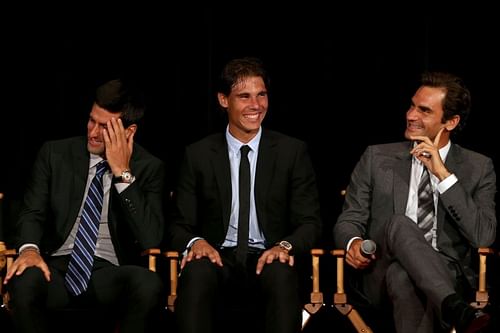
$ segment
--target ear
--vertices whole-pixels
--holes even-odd
[[[137,125],[135,124],[133,124],[129,126],[125,129],[126,135],[127,140],[131,134],[135,134],[137,130]]]
[[[444,127],[445,127],[447,131],[451,132],[459,123],[460,121],[460,116],[458,115],[456,115],[449,119],[445,122]]]
[[[221,107],[226,108],[228,107],[228,103],[227,96],[222,93],[217,93],[217,95],[218,101]]]

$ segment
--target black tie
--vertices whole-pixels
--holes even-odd
[[[240,148],[241,153],[239,173],[239,206],[238,229],[238,235],[236,255],[236,260],[245,266],[246,265],[246,261],[248,249],[249,229],[250,194],[250,167],[248,157],[248,153],[251,147],[245,145]]]
[[[434,216],[434,204],[432,188],[430,180],[430,176],[428,170],[424,167],[418,189],[418,208],[417,213],[418,225],[424,233],[426,240],[430,241],[432,238],[432,234],[431,230],[433,226]]]

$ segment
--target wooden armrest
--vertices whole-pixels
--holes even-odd
[[[496,252],[491,248],[478,248],[479,260],[479,279],[478,283],[479,283],[475,299],[471,304],[473,306],[477,308],[484,308],[488,304],[489,296],[486,286],[486,269],[487,255],[493,254]]]
[[[343,250],[337,249],[331,251],[331,254],[337,258],[337,287],[336,292],[334,296],[334,304],[346,304],[347,300],[345,293],[344,286],[344,259],[345,251]]]
[[[331,250],[331,254],[337,258],[337,289],[334,295],[334,304],[338,311],[343,315],[348,317],[352,324],[355,328],[357,332],[362,333],[373,333],[370,327],[365,323],[360,315],[357,311],[353,306],[347,303],[347,297],[345,293],[344,284],[344,261],[345,251],[340,249]]]
[[[311,314],[316,313],[323,305],[323,294],[324,293],[320,292],[319,281],[320,277],[319,272],[319,257],[324,254],[324,250],[320,249],[311,249],[312,261],[312,291],[310,297],[310,302],[304,306],[307,311]]]
[[[9,295],[6,291],[3,284],[4,273],[4,269],[7,271],[12,264],[17,253],[16,249],[6,249],[6,246],[4,242],[1,242],[0,247],[0,294],[2,306],[9,309]]]
[[[148,256],[148,269],[154,272],[156,272],[157,268],[157,256],[161,254],[161,250],[158,248],[151,248],[146,250],[145,250],[140,254],[143,256]]]
[[[179,253],[175,251],[168,251],[164,253],[164,256],[168,258],[170,263],[170,293],[167,299],[167,307],[172,313],[175,309],[174,304],[175,304],[175,300],[177,296],[178,273],[178,265]]]
[[[319,275],[319,257],[325,253],[322,249],[311,249],[312,261],[312,291],[310,295],[310,303],[305,304],[304,307],[302,319],[302,330],[308,322],[311,315],[316,313],[323,305],[323,294],[320,290],[319,283],[320,276]]]

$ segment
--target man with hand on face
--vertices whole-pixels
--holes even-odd
[[[386,301],[392,304],[396,332],[432,332],[440,324],[447,328],[454,326],[458,332],[477,332],[488,324],[489,314],[471,307],[464,300],[476,284],[471,259],[478,254],[475,248],[490,246],[495,240],[497,224],[495,210],[496,176],[492,160],[484,155],[468,150],[450,141],[450,134],[464,125],[470,109],[470,94],[460,78],[447,73],[432,72],[423,74],[420,86],[413,97],[406,118],[405,142],[369,146],[353,171],[342,211],[333,230],[336,246],[347,249],[346,262],[360,272],[360,291],[373,306],[382,310]],[[363,238],[376,241],[378,252],[367,257],[360,251]]]
[[[164,286],[157,275],[139,264],[141,250],[160,245],[164,231],[163,203],[164,163],[134,142],[134,136],[144,112],[143,96],[124,80],[117,79],[107,82],[98,88],[87,125],[87,137],[77,137],[45,143],[39,151],[24,197],[24,202],[17,225],[17,245],[20,253],[7,273],[5,281],[9,288],[12,312],[16,332],[48,332],[45,310],[75,307],[114,310],[120,319],[120,332],[150,332],[146,325],[154,321],[149,318],[160,310]]]

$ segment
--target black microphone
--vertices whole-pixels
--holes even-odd
[[[376,243],[372,240],[363,240],[360,247],[362,255],[367,258],[371,258],[371,254],[375,254],[377,248]]]

